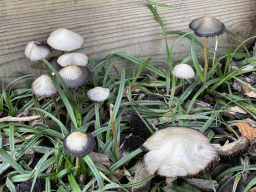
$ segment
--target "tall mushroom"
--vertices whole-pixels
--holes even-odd
[[[206,81],[207,72],[208,66],[207,53],[207,49],[208,37],[211,37],[216,36],[216,42],[214,56],[213,60],[213,64],[214,66],[216,52],[218,43],[217,35],[218,36],[224,33],[225,29],[225,25],[218,20],[210,16],[205,16],[192,20],[190,24],[189,23],[189,28],[194,31],[195,34],[200,37],[205,37],[204,55],[205,63],[204,78],[203,83],[207,82]]]
[[[25,53],[26,57],[27,57],[32,61],[38,61],[40,75],[42,75],[42,70],[41,63],[40,61],[42,57],[44,58],[48,57],[51,53],[51,51],[50,47],[46,44],[42,42],[38,41],[31,41],[26,45],[25,49]]]

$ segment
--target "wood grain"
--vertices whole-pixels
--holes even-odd
[[[39,74],[37,70],[30,67],[33,62],[26,58],[24,54],[24,49],[27,43],[32,40],[46,40],[52,31],[61,27],[67,28],[81,34],[85,40],[84,45],[76,52],[81,52],[87,54],[89,59],[96,58],[102,58],[111,53],[118,51],[125,52],[140,58],[154,57],[166,60],[166,53],[164,41],[160,40],[162,35],[162,30],[151,12],[146,5],[146,0],[37,0],[25,1],[19,0],[2,0],[0,3],[0,79],[4,79],[8,73],[16,70],[28,73],[34,73]],[[243,40],[256,34],[255,20],[256,16],[255,10],[256,6],[256,1],[252,0],[224,0],[220,1],[200,0],[185,0],[181,1],[173,0],[163,0],[158,2],[174,6],[170,8],[157,7],[157,10],[162,19],[167,31],[175,30],[190,31],[188,24],[194,19],[201,16],[208,15],[212,16],[220,20],[225,24],[227,29],[237,32],[240,37]],[[177,62],[189,54],[190,41],[183,38],[176,46],[173,52],[172,58],[173,62]],[[235,49],[239,42],[225,33],[219,37],[219,50],[228,51],[230,48]],[[149,64],[163,68],[168,68],[167,64],[153,59]],[[120,60],[116,65],[120,71],[125,67],[131,68],[126,61]],[[167,35],[169,46],[177,39],[178,35]],[[213,49],[215,40],[214,38],[209,38],[209,49]],[[198,38],[202,41],[204,38]]]

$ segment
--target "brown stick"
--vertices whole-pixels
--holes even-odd
[[[1,118],[0,117],[0,122],[11,121],[29,121],[39,119],[42,117],[38,115],[35,116],[23,117],[15,117],[9,116]]]

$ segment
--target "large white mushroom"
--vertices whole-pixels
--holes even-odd
[[[63,51],[70,51],[78,49],[83,45],[84,41],[83,37],[80,35],[70,30],[64,28],[60,28],[52,32],[47,40],[47,43],[52,47],[55,49]]]
[[[144,163],[149,173],[153,174],[157,173],[162,176],[174,178],[178,177],[189,176],[195,175],[204,170],[214,161],[219,159],[218,155],[215,149],[209,142],[208,138],[201,133],[195,130],[187,128],[181,127],[169,127],[155,132],[149,139],[144,143],[142,148],[145,148],[148,152],[144,157]]]

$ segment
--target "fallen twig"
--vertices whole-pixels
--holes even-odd
[[[11,121],[28,121],[35,120],[41,118],[41,116],[37,115],[33,116],[23,117],[15,117],[9,116],[1,118],[0,117],[0,122]]]

